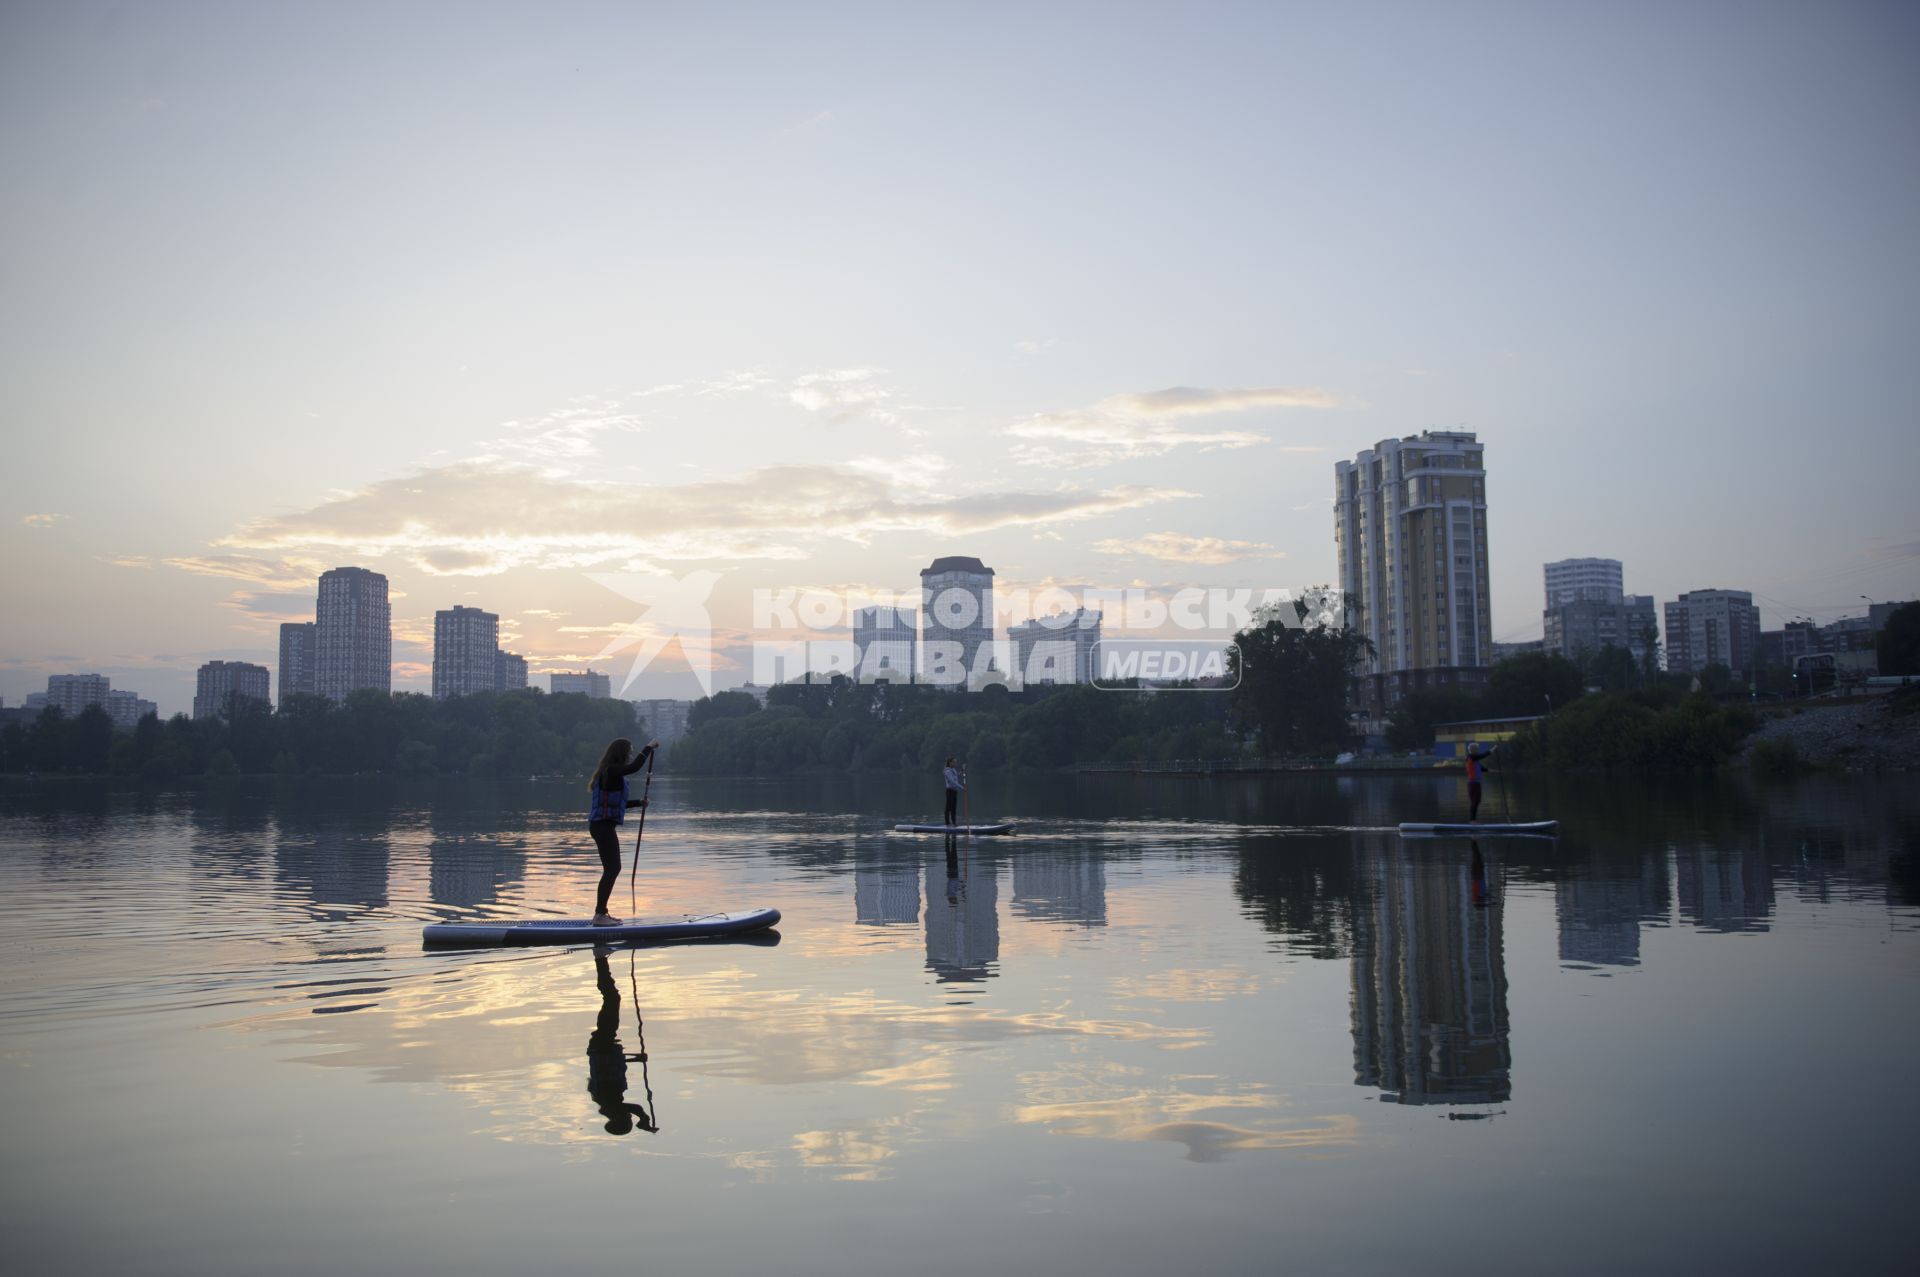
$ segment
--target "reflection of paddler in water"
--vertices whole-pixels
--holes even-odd
[[[946,897],[949,904],[958,905],[965,894],[965,884],[961,872],[958,854],[958,843],[955,835],[949,834],[945,840],[946,874],[947,874]]]
[[[1470,892],[1471,902],[1475,907],[1484,908],[1491,904],[1486,865],[1476,839],[1471,843],[1472,853],[1470,869]]]
[[[587,1047],[589,1073],[588,1090],[606,1120],[605,1130],[616,1135],[627,1135],[635,1126],[652,1133],[659,1129],[652,1112],[653,1100],[648,1077],[643,1022],[639,1016],[637,991],[635,987],[636,1015],[640,1049],[634,1053],[624,1053],[619,1037],[621,996],[610,970],[607,949],[597,946],[594,953],[597,983],[602,999],[597,1022]],[[640,1063],[642,1083],[647,1099],[647,1106],[626,1102],[629,1062]]]

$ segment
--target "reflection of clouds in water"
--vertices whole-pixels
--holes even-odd
[[[1111,981],[1115,999],[1139,999],[1155,1001],[1198,1002],[1219,1002],[1234,997],[1257,995],[1262,990],[1264,981],[1285,979],[1285,971],[1270,973],[1263,977],[1243,968],[1222,967],[1210,969],[1179,968],[1149,973],[1140,977],[1117,976]]]
[[[1072,1070],[1026,1073],[1017,1080],[1024,1101],[1012,1113],[1017,1122],[1046,1125],[1052,1133],[1093,1139],[1176,1142],[1187,1146],[1186,1160],[1201,1162],[1221,1161],[1229,1152],[1288,1149],[1331,1150],[1353,1148],[1360,1142],[1357,1118],[1342,1113],[1284,1126],[1271,1124],[1237,1125],[1202,1116],[1232,1109],[1274,1115],[1286,1105],[1284,1098],[1254,1087],[1215,1093],[1143,1089],[1139,1080],[1142,1070],[1111,1063],[1087,1062]],[[1167,1078],[1171,1085],[1216,1079],[1191,1076]]]
[[[792,1145],[800,1166],[811,1171],[828,1171],[835,1180],[874,1181],[890,1177],[888,1170],[883,1164],[895,1156],[899,1146],[918,1131],[904,1118],[898,1116],[858,1122],[844,1129],[799,1132],[794,1136]]]

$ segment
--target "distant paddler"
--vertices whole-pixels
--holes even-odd
[[[657,739],[650,741],[636,757],[632,755],[632,741],[618,737],[607,746],[590,779],[588,827],[601,859],[603,870],[597,888],[594,925],[617,926],[622,920],[609,914],[610,894],[621,869],[618,830],[628,809],[632,807],[646,808],[647,798],[629,798],[627,778],[649,764],[660,744]]]
[[[1468,793],[1470,804],[1470,822],[1476,821],[1478,808],[1481,803],[1483,791],[1482,782],[1483,771],[1482,763],[1497,751],[1498,745],[1484,752],[1478,752],[1478,742],[1470,742],[1465,754],[1468,780]]]
[[[950,827],[956,824],[957,807],[962,793],[966,787],[965,765],[956,765],[956,757],[948,756],[945,760],[943,775],[945,791],[944,823]]]

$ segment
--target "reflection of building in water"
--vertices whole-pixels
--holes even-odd
[[[389,894],[389,846],[386,834],[351,834],[342,830],[282,832],[276,843],[275,878],[286,889],[300,893],[317,906],[356,906],[367,909],[387,906]]]
[[[993,975],[998,959],[997,895],[996,866],[990,862],[970,861],[958,864],[952,855],[943,860],[929,861],[925,872],[927,966],[940,982],[981,980]]]
[[[470,907],[494,903],[503,889],[519,883],[525,876],[525,857],[521,850],[504,848],[491,841],[436,838],[429,845],[429,889],[431,900],[436,904]]]
[[[1025,917],[1075,923],[1091,927],[1106,926],[1104,861],[1098,854],[1029,852],[1014,860],[1012,878],[1012,910]]]
[[[1571,867],[1555,886],[1560,958],[1563,962],[1623,966],[1638,965],[1640,952],[1640,924],[1643,919],[1666,919],[1670,910],[1670,893],[1664,857],[1642,857],[1631,877],[1625,865],[1611,868],[1592,864]]]
[[[1399,849],[1361,851],[1361,884],[1355,922],[1351,1003],[1357,1085],[1377,1087],[1402,1104],[1457,1104],[1502,1102],[1510,1095],[1510,1049],[1500,909],[1473,906],[1466,858],[1414,863]]]
[[[1680,916],[1701,929],[1723,931],[1766,930],[1774,907],[1775,898],[1770,866],[1761,854],[1738,851],[1705,851],[1694,849],[1677,852],[1677,893]]]
[[[898,861],[890,863],[856,859],[855,870],[856,923],[863,926],[910,925],[919,922],[920,888],[918,863]]]

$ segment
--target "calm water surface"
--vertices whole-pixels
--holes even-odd
[[[597,869],[573,785],[389,787],[335,783],[163,793],[17,785],[0,792],[0,1096],[5,1105],[3,1247],[13,1272],[520,1272],[613,1263],[654,1271],[927,1272],[1389,1271],[1906,1270],[1920,1107],[1907,1074],[1920,1055],[1920,799],[1907,779],[1641,787],[1595,781],[1518,789],[1514,816],[1558,815],[1563,840],[1401,841],[1393,823],[1455,815],[1457,780],[1299,777],[1206,782],[1112,778],[979,785],[972,815],[1021,821],[1016,837],[957,843],[888,833],[894,820],[934,818],[939,792],[902,785],[655,781],[640,884],[641,911],[771,904],[785,913],[777,943],[423,953],[420,925],[441,919],[585,913]]]

